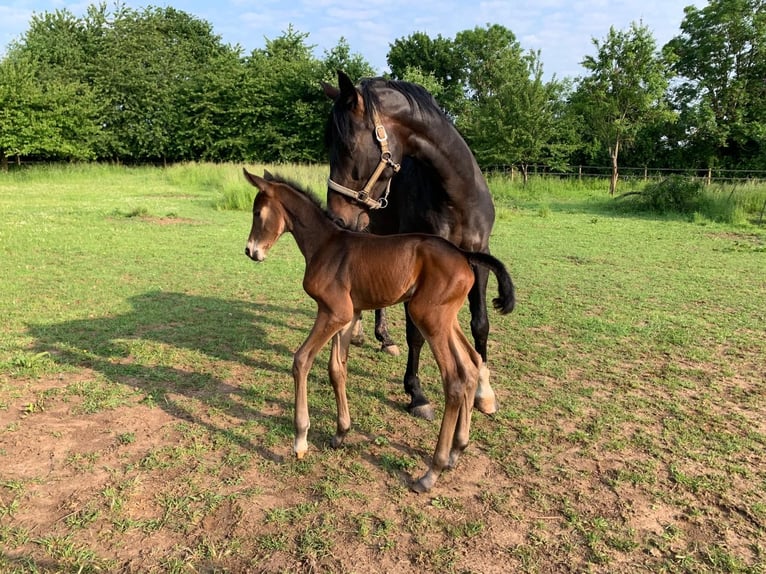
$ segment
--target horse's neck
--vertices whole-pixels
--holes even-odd
[[[336,230],[335,226],[317,206],[308,206],[305,202],[294,200],[283,205],[290,217],[289,229],[306,261],[309,262],[326,241]]]
[[[449,195],[453,193],[463,195],[466,189],[476,189],[477,186],[488,192],[488,188],[477,163],[470,149],[455,128],[444,120],[444,124],[431,122],[423,128],[413,132],[409,140],[412,146],[412,155],[422,161],[427,161],[436,171],[440,176],[444,185],[445,192]]]

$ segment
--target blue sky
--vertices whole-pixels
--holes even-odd
[[[240,44],[246,53],[264,46],[264,38],[275,39],[291,24],[297,31],[309,34],[307,44],[315,46],[315,55],[320,58],[344,36],[353,52],[361,54],[380,73],[386,71],[386,56],[391,42],[416,32],[424,32],[432,37],[454,38],[456,32],[490,24],[500,24],[511,30],[525,50],[540,50],[546,77],[574,77],[584,73],[579,64],[585,56],[596,54],[591,39],[604,39],[611,25],[618,29],[627,29],[632,21],[641,22],[649,27],[660,47],[679,32],[685,6],[692,4],[701,7],[707,4],[702,0],[369,0],[220,0],[212,2],[175,0],[137,1],[127,0],[125,4],[135,9],[148,5],[176,7],[210,23],[225,43]],[[65,0],[0,0],[0,52],[26,31],[32,14],[67,9],[77,16],[82,15],[88,5],[98,2],[69,2]]]

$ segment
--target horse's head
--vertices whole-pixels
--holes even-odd
[[[253,204],[253,219],[251,229],[244,253],[253,260],[259,262],[264,260],[268,252],[277,240],[286,230],[286,217],[281,203],[276,199],[274,187],[279,184],[272,183],[270,174],[266,171],[263,178],[250,173],[243,168],[245,178],[260,191],[255,196]]]
[[[330,176],[328,182],[327,207],[329,214],[345,227],[357,230],[365,229],[369,224],[369,210],[385,208],[388,202],[388,193],[391,179],[398,170],[402,155],[402,149],[398,138],[392,136],[396,124],[381,112],[379,100],[368,90],[363,94],[345,73],[338,71],[339,88],[323,83],[324,93],[334,101],[326,132],[326,142],[329,150]]]

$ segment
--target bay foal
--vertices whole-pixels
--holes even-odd
[[[497,276],[499,295],[492,302],[501,313],[509,313],[515,305],[513,281],[502,263],[488,254],[463,251],[446,240],[433,235],[415,234],[381,236],[344,230],[333,222],[321,208],[316,198],[286,182],[278,180],[266,172],[262,178],[244,170],[245,178],[259,189],[253,204],[253,220],[245,252],[253,261],[262,262],[278,238],[286,232],[292,233],[306,263],[303,285],[306,293],[316,301],[318,308],[316,319],[308,337],[294,355],[293,374],[295,384],[294,453],[301,459],[308,450],[307,434],[310,425],[307,401],[307,376],[318,352],[332,338],[329,373],[337,404],[337,429],[332,441],[333,448],[341,445],[350,427],[350,416],[346,397],[347,359],[353,324],[363,310],[379,309],[405,301],[409,315],[430,346],[442,376],[445,407],[436,447],[429,470],[411,487],[419,493],[432,489],[442,470],[454,467],[460,454],[468,444],[471,415],[475,399],[494,401],[495,396],[483,396],[477,390],[482,359],[463,334],[458,321],[458,313],[475,281],[474,266],[488,267]]]

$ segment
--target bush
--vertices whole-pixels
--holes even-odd
[[[646,206],[649,210],[664,214],[670,212],[690,214],[698,210],[700,202],[703,196],[704,186],[703,182],[695,179],[691,179],[676,175],[673,175],[656,183],[649,183],[641,194]]]

